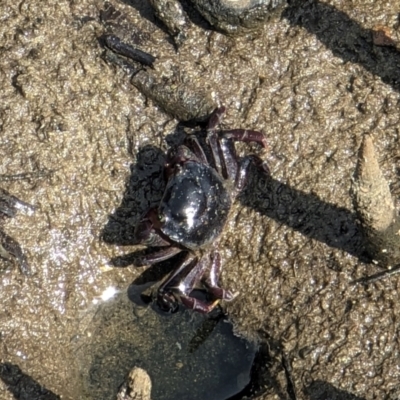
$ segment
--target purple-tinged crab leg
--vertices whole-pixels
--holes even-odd
[[[205,282],[209,286],[208,292],[212,294],[215,298],[224,300],[229,301],[233,300],[237,295],[228,290],[222,289],[218,283],[222,266],[220,254],[218,251],[214,251],[211,256],[212,258],[212,262],[210,270],[209,275]]]
[[[179,285],[180,297],[182,303],[188,308],[201,313],[209,313],[218,303],[221,298],[228,300],[235,298],[230,292],[226,292],[216,286],[210,286],[210,291],[218,300],[211,303],[207,303],[194,297],[190,296],[190,294],[193,290],[196,284],[200,282],[209,265],[209,258],[204,256],[188,274]],[[213,279],[218,277],[213,275]],[[216,296],[214,292],[218,292]],[[219,291],[225,292],[223,294]]]
[[[141,219],[137,225],[134,232],[134,240],[132,244],[137,245],[143,244],[149,247],[160,247],[171,246],[171,243],[162,237],[157,231],[160,223],[158,219],[157,208],[151,208]]]
[[[173,270],[161,285],[158,290],[158,295],[161,296],[165,293],[168,292],[178,289],[178,287],[172,286],[175,284],[174,280],[189,266],[190,266],[196,261],[197,257],[192,254],[188,253],[185,258],[177,268]]]
[[[237,173],[235,181],[235,190],[238,192],[242,191],[246,185],[248,180],[248,171],[251,164],[252,164],[259,168],[268,175],[270,175],[270,171],[267,163],[257,156],[255,155],[250,155],[241,160]]]
[[[178,296],[185,295],[189,296],[194,287],[201,279],[204,273],[207,268],[207,264],[205,263],[203,257],[198,263],[197,257],[189,253],[188,254],[183,261],[168,277],[159,288],[159,293],[172,291],[173,292],[178,292]],[[190,269],[188,273],[184,275],[185,269],[193,266],[194,262],[195,263],[194,267]],[[183,279],[177,279],[179,275],[183,275],[184,277]]]
[[[206,165],[208,165],[208,161],[206,156],[198,140],[194,135],[190,135],[185,140],[187,145],[193,152],[199,160],[201,162]]]
[[[207,269],[208,265],[207,258],[203,257],[198,263],[195,256],[188,255],[183,262],[168,278],[159,289],[159,301],[162,301],[164,296],[166,297],[166,304],[169,300],[170,293],[174,293],[174,296],[178,296],[184,306],[197,312],[206,313],[210,312],[216,305],[218,301],[211,303],[206,303],[200,300],[190,296],[190,295],[197,283],[199,283]],[[181,280],[179,280],[175,283],[179,275],[184,274],[185,270],[191,268],[185,277]],[[192,269],[193,262],[196,262],[196,263]]]
[[[223,162],[223,166],[225,171],[224,178],[229,179],[234,182],[238,173],[238,165],[235,147],[234,147],[233,143],[229,139],[221,138],[219,141],[219,146],[222,156]]]
[[[155,264],[168,259],[181,252],[183,252],[181,248],[170,246],[172,247],[163,248],[155,252],[135,257],[133,263],[137,266],[142,266]]]
[[[219,154],[219,148],[218,144],[217,135],[215,132],[211,132],[207,134],[207,140],[212,152],[213,159],[216,170],[222,177],[223,175],[223,170],[221,160],[221,158]]]
[[[216,109],[215,109],[210,117],[209,122],[207,128],[207,141],[211,149],[214,162],[217,172],[222,175],[223,173],[221,159],[219,152],[218,138],[218,134],[216,133],[215,128],[221,123],[222,117],[225,112],[225,107],[221,107]]]
[[[185,296],[181,295],[180,297],[183,305],[187,308],[192,310],[198,312],[206,314],[212,311],[219,302],[219,300],[217,300],[211,303],[206,303],[200,300],[193,297]]]
[[[215,129],[221,122],[224,114],[226,110],[226,108],[225,106],[221,106],[221,107],[215,109],[211,115],[208,122],[207,131],[215,131]]]
[[[208,263],[207,262],[206,257],[202,257],[196,264],[182,280],[179,284],[178,290],[180,295],[189,296],[190,298],[190,294],[194,288],[201,280],[208,267]]]
[[[232,129],[234,130],[222,131],[221,136],[225,138],[248,143],[253,142],[258,143],[266,149],[268,149],[268,144],[263,132],[241,129]]]

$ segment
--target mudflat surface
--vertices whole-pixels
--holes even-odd
[[[162,75],[176,74],[189,82],[193,80],[210,90],[216,102],[227,106],[224,127],[264,130],[270,147],[271,180],[255,175],[242,199],[236,203],[220,245],[224,263],[222,285],[241,294],[226,307],[239,332],[252,336],[257,334],[282,343],[289,357],[298,398],[312,399],[330,398],[393,399],[400,397],[398,332],[400,324],[399,295],[400,277],[394,277],[368,286],[352,285],[352,281],[378,271],[376,266],[364,262],[361,238],[349,194],[358,148],[364,133],[372,133],[384,173],[399,204],[399,97],[400,55],[396,48],[372,45],[372,29],[377,26],[389,27],[396,42],[399,34],[397,1],[311,1],[288,7],[282,18],[270,21],[260,33],[232,39],[214,31],[205,23],[194,24],[186,43],[177,54],[145,0],[135,0],[114,4],[132,20],[138,30],[147,33],[145,45],[158,58],[155,66]],[[79,360],[75,357],[76,342],[89,335],[91,322],[104,291],[111,286],[122,293],[144,270],[136,268],[120,269],[107,267],[110,259],[134,249],[101,240],[105,230],[113,243],[113,233],[121,227],[128,236],[138,217],[163,189],[159,174],[163,153],[169,147],[166,139],[178,124],[130,85],[124,73],[104,63],[98,39],[105,29],[98,19],[102,1],[59,1],[52,5],[4,0],[0,8],[0,172],[3,188],[37,208],[33,217],[21,214],[3,224],[3,229],[22,244],[34,274],[24,278],[17,268],[4,263],[0,281],[0,399],[25,398],[7,389],[11,364],[48,390],[48,398],[79,399]],[[125,194],[127,182],[134,180],[137,161],[146,166],[142,173],[148,182],[136,181],[137,194],[132,200]],[[289,395],[274,386],[263,395],[262,399],[287,399]],[[27,173],[30,179],[7,181],[3,175]]]

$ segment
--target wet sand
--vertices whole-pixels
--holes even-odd
[[[283,344],[292,364],[293,379],[299,398],[316,399],[328,386],[332,393],[341,390],[364,399],[400,397],[398,360],[399,292],[400,277],[395,276],[366,287],[350,283],[379,269],[364,260],[362,242],[349,193],[358,149],[364,133],[372,133],[382,169],[399,205],[399,53],[395,48],[372,45],[372,30],[376,25],[391,27],[396,41],[399,34],[397,2],[313,2],[291,7],[282,18],[270,21],[260,33],[233,39],[214,31],[205,23],[194,24],[186,43],[177,54],[145,1],[134,0],[116,4],[147,36],[148,51],[158,57],[154,68],[167,76],[179,72],[180,79],[194,82],[210,90],[215,101],[226,106],[225,127],[264,130],[270,147],[271,181],[255,175],[244,197],[236,203],[220,245],[224,263],[222,285],[241,294],[226,307],[239,332],[250,336],[261,335]],[[113,215],[116,230],[128,234],[145,208],[161,195],[160,154],[169,148],[165,138],[175,131],[177,122],[132,87],[123,72],[106,64],[101,57],[102,50],[97,39],[105,30],[99,20],[100,1],[59,1],[53,5],[5,0],[1,5],[0,44],[0,155],[0,175],[31,173],[30,179],[1,182],[1,187],[37,208],[33,217],[21,214],[3,224],[4,230],[21,243],[34,273],[32,277],[23,277],[17,267],[2,263],[7,269],[0,275],[0,362],[16,365],[29,377],[64,399],[78,399],[75,345],[87,332],[103,292],[110,286],[122,291],[145,270],[141,268],[108,268],[109,259],[134,250],[120,239],[106,244],[101,238]],[[129,212],[120,209],[139,154],[143,157],[149,182],[137,182],[140,193],[131,202]],[[14,399],[4,380],[0,380],[0,399]],[[271,387],[262,399],[287,398]]]

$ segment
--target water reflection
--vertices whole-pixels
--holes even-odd
[[[128,299],[126,293],[121,293],[109,301],[100,305],[96,311],[88,329],[78,342],[76,347],[84,394],[82,399],[114,399],[120,385],[129,371],[135,366],[145,369],[150,375],[153,387],[152,392],[152,400],[212,400],[227,399],[239,392],[249,383],[251,368],[258,346],[234,335],[232,326],[220,312],[206,316],[183,310],[173,314],[164,315],[156,312],[151,308],[140,308]]]

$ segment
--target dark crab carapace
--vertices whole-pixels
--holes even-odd
[[[149,253],[136,257],[134,261],[135,265],[150,265],[168,259],[181,252],[187,253],[179,264],[159,287],[157,298],[158,305],[165,311],[176,311],[179,301],[187,307],[199,312],[206,313],[212,310],[220,299],[230,301],[236,296],[231,291],[222,289],[218,284],[221,267],[221,258],[217,249],[218,241],[228,217],[232,202],[245,186],[249,167],[253,163],[268,173],[268,166],[257,155],[250,155],[240,159],[236,156],[234,141],[255,142],[266,148],[266,140],[261,132],[239,129],[217,132],[216,129],[226,108],[220,107],[213,112],[207,125],[206,145],[208,149],[202,147],[198,138],[193,135],[187,137],[184,144],[171,149],[168,153],[164,171],[166,182],[165,192],[158,207],[150,209],[139,222],[135,229],[135,244],[145,245],[151,249]],[[210,300],[201,300],[193,296],[193,290],[200,285],[205,288]]]

